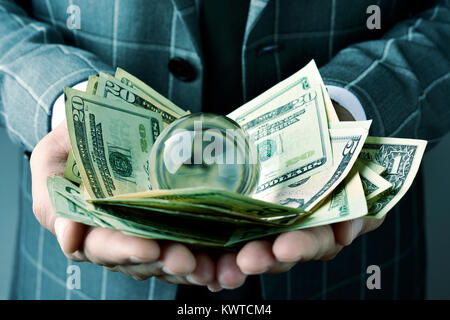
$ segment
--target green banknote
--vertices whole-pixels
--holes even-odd
[[[119,101],[109,100],[101,97],[89,95],[83,92],[65,87],[66,105],[66,115],[72,151],[85,187],[91,198],[103,198],[121,194],[142,191],[151,189],[148,170],[149,166],[149,157],[152,146],[162,129],[162,122],[161,117],[158,113],[139,108],[130,108]]]
[[[97,90],[98,86],[99,78],[98,76],[90,76],[88,79],[88,85],[87,83],[86,93],[89,94],[96,95]]]
[[[186,112],[179,114],[176,112],[163,105],[154,103],[150,98],[133,88],[128,86],[124,83],[113,77],[104,73],[100,73],[96,95],[112,100],[117,100],[126,103],[132,108],[132,106],[158,113],[161,115],[165,127],[180,117],[187,114]]]
[[[174,212],[163,210],[156,211],[147,207],[143,208],[131,206],[98,206],[87,203],[81,198],[79,188],[61,177],[55,176],[48,179],[47,183],[51,198],[53,208],[56,216],[70,219],[88,225],[113,229],[129,234],[145,238],[169,240],[204,246],[225,246],[236,232],[242,228],[254,228],[260,225],[264,228],[260,223],[229,219],[214,219],[210,217],[182,212]]]
[[[310,214],[302,209],[293,208],[255,199],[236,193],[225,190],[214,189],[201,187],[201,188],[178,189],[164,190],[154,190],[133,194],[119,195],[112,198],[113,199],[124,200],[136,198],[140,198],[144,199],[149,198],[158,199],[210,206],[214,206],[232,212],[237,212],[247,216],[271,221],[289,217],[296,218]]]
[[[374,171],[364,162],[359,160],[354,164],[360,174],[364,189],[365,195],[367,201],[372,201],[382,194],[384,192],[392,187],[392,184]]]
[[[180,116],[186,115],[189,112],[179,107],[139,79],[124,70],[120,68],[116,68],[115,78],[119,80],[126,85],[140,92],[147,97],[157,106],[161,108],[165,108],[170,110]]]
[[[292,223],[298,219],[298,213],[292,214],[265,217],[261,217],[239,211],[233,211],[218,204],[214,204],[192,203],[184,201],[175,201],[157,198],[144,198],[113,199],[101,199],[87,200],[91,203],[102,206],[108,205],[109,206],[138,207],[148,211],[157,210],[164,211],[169,214],[177,215],[186,213],[185,215],[201,217],[205,219],[216,220],[225,220],[230,222],[250,224],[251,223],[269,225],[287,225]]]
[[[374,172],[379,175],[383,175],[386,170],[387,169],[377,163],[372,161],[369,161],[361,158],[361,157],[358,159],[358,163],[359,162],[371,169]]]
[[[330,167],[333,161],[327,120],[322,90],[318,85],[308,90],[302,90],[302,80],[297,75],[293,75],[228,115],[238,123],[249,135],[256,147],[261,167],[261,177],[255,194],[265,193],[282,188],[289,184],[299,181],[318,173]]]
[[[68,157],[64,173],[64,177],[69,180],[79,185],[82,182],[80,173],[74,157],[72,151],[70,151],[68,155]]]
[[[361,158],[378,164],[386,169],[383,178],[393,185],[371,204],[370,202],[368,217],[379,218],[384,217],[387,213],[405,194],[411,185],[418,171],[426,146],[427,142],[423,140],[394,138],[376,137],[368,137],[364,146],[361,152]]]
[[[261,227],[241,228],[236,231],[230,240],[226,245],[232,245],[237,243],[280,233],[325,225],[354,219],[365,216],[368,211],[364,193],[361,181],[358,173],[354,168],[345,179],[321,205],[313,214],[299,219],[296,223],[285,227]]]
[[[363,146],[368,133],[368,130],[355,123],[352,128],[334,129],[329,129],[331,140],[334,160],[332,167],[315,175],[287,185],[283,189],[264,192],[253,196],[259,199],[280,204],[286,206],[298,208],[309,211],[312,210],[338,186],[351,170]]]

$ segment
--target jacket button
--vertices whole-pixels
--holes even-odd
[[[186,82],[194,80],[196,76],[196,72],[193,66],[187,61],[186,60],[179,57],[175,57],[171,59],[170,59],[168,64],[168,68],[171,73],[178,79],[182,81],[186,81]]]

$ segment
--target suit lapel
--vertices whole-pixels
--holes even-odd
[[[173,5],[180,19],[184,24],[188,32],[196,50],[197,54],[201,55],[201,38],[199,26],[199,18],[197,4],[197,0],[172,0]]]
[[[250,2],[248,15],[245,32],[244,40],[245,42],[256,24],[259,20],[263,12],[270,0],[251,0]]]

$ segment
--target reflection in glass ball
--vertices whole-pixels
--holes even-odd
[[[236,122],[224,116],[205,113],[189,114],[175,121],[160,134],[153,147],[150,158],[150,173],[152,188],[157,189],[174,189],[183,188],[206,187],[223,189],[247,195],[251,195],[254,191],[259,180],[260,166],[256,151],[249,137]]]

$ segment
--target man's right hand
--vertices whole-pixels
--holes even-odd
[[[215,276],[215,265],[212,259],[206,254],[201,253],[195,254],[184,245],[180,243],[147,239],[126,235],[118,231],[97,227],[91,227],[63,218],[57,218],[53,212],[46,184],[47,177],[55,175],[63,175],[68,154],[70,150],[70,142],[66,122],[64,121],[40,141],[32,153],[31,160],[33,211],[40,224],[50,231],[55,234],[62,250],[69,259],[76,261],[88,261],[105,267],[112,271],[118,271],[140,280],[155,276],[162,280],[173,283],[185,284],[208,285],[212,291],[220,289]]]

